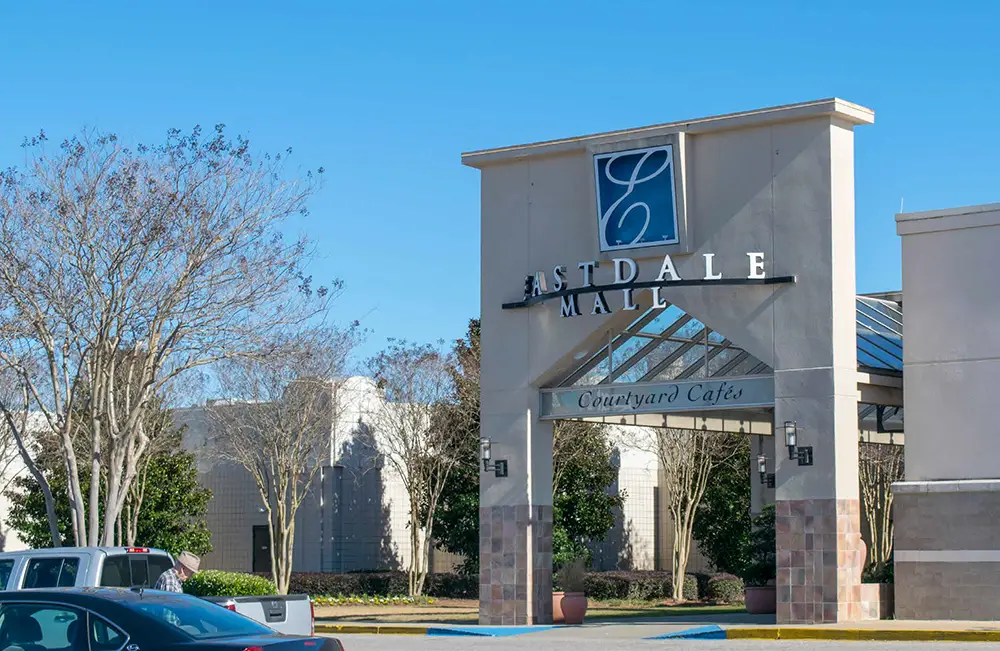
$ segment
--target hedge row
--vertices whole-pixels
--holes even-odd
[[[616,600],[647,601],[670,599],[673,594],[673,578],[670,572],[634,571],[587,572],[584,582],[588,597],[600,601]],[[698,600],[699,594],[697,577],[688,573],[684,579],[684,599],[689,600]]]
[[[404,572],[368,572],[349,574],[317,573],[292,573],[290,593],[303,593],[315,596],[349,596],[372,595],[376,598],[405,598],[408,591],[408,578]],[[590,598],[601,601],[615,600],[652,601],[672,598],[672,575],[667,572],[640,572],[612,571],[587,573],[584,580],[585,590]],[[269,579],[254,575],[208,570],[194,576],[184,584],[185,592],[198,596],[257,596],[275,594],[275,587]],[[713,601],[730,603],[742,601],[744,597],[744,584],[741,578],[728,574],[706,575],[687,574],[685,578],[684,595],[687,600],[702,598]],[[461,599],[478,599],[478,577],[453,574],[432,574],[427,577],[425,594],[430,597]]]
[[[730,574],[718,574],[709,578],[705,595],[707,599],[714,601],[729,603],[739,602],[743,601],[745,597],[744,586],[744,581],[740,578]]]
[[[269,579],[251,574],[234,573],[216,570],[205,570],[189,578],[182,586],[185,593],[201,597],[234,596],[264,596],[276,594],[275,584]]]
[[[320,595],[367,595],[391,597],[408,595],[409,589],[408,576],[404,571],[338,574],[330,573],[293,573],[290,582],[290,593],[303,593],[315,596]],[[461,599],[479,599],[479,575],[468,576],[442,573],[428,575],[426,580],[424,594],[431,597]]]
[[[408,594],[408,577],[403,571],[340,574],[328,573],[292,573],[290,592],[314,595],[374,595],[386,597],[404,596]],[[633,571],[587,572],[584,582],[587,595],[596,600],[627,600],[644,601],[670,599],[672,595],[673,580],[670,572]],[[429,597],[460,599],[477,599],[479,595],[479,579],[477,575],[469,576],[447,573],[428,575],[424,592]],[[718,600],[737,601],[742,599],[742,581],[738,588],[720,580],[713,594],[713,576],[687,574],[685,578],[684,595],[686,600],[695,600],[701,597]],[[739,598],[729,598],[738,592]],[[727,595],[725,598],[714,593]]]

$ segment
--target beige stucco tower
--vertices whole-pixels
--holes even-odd
[[[613,418],[618,422],[774,434],[788,421],[795,423],[799,447],[812,447],[813,465],[800,465],[778,439],[771,460],[777,506],[778,622],[850,621],[860,616],[861,553],[858,484],[858,370],[855,318],[854,126],[873,123],[872,111],[837,98],[708,118],[464,154],[462,163],[481,170],[482,435],[491,441],[492,459],[508,461],[508,476],[481,475],[481,622],[495,624],[547,623],[552,615],[552,418],[560,417]],[[666,305],[698,320],[705,343],[705,373],[662,376],[662,371],[689,352],[694,343],[681,344],[645,374],[614,372],[615,338],[645,328]],[[602,349],[609,352],[610,376],[590,387],[565,380]],[[731,379],[711,360],[734,350]],[[736,362],[747,357],[760,362],[752,368]]]

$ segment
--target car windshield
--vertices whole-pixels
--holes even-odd
[[[179,597],[166,600],[147,600],[129,603],[128,606],[162,622],[176,627],[192,638],[199,639],[265,635],[274,634],[274,631],[244,616],[231,611],[219,605],[192,597],[190,598]]]

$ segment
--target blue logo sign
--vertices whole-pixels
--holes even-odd
[[[594,155],[597,205],[601,251],[606,251],[674,244],[679,241],[674,186],[674,169],[671,144],[664,146],[598,155]]]

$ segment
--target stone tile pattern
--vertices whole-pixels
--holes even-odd
[[[894,499],[894,544],[897,554],[894,571],[896,591],[895,617],[902,620],[954,619],[988,621],[1000,620],[1000,562],[963,560],[963,551],[1000,551],[1000,491],[984,491],[896,493]],[[899,551],[951,552],[954,562],[900,561]]]
[[[809,499],[805,500],[782,500],[776,502],[777,602],[777,623],[782,624],[807,624],[857,621],[862,618],[861,577],[865,557],[860,534],[860,500]]]
[[[480,507],[480,623],[484,625],[524,625],[552,623],[552,535],[553,513],[552,506],[517,506]]]

